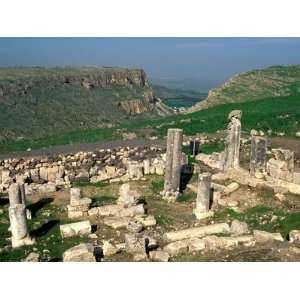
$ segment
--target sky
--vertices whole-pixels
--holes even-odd
[[[300,64],[300,38],[0,38],[0,66],[54,66],[89,65],[143,68],[152,80],[192,80],[201,83],[210,82],[215,85],[224,81],[238,73],[274,65]]]

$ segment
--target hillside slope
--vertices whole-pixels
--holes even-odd
[[[233,77],[222,85],[220,87],[210,90],[207,98],[187,110],[188,113],[212,107],[220,104],[233,103],[252,101],[268,98],[273,99],[277,97],[282,97],[294,95],[299,95],[299,101],[300,99],[300,65],[291,65],[289,66],[275,66],[264,69],[251,71],[239,74]]]
[[[148,82],[147,76],[143,70],[135,69],[85,67],[71,68],[46,68],[35,67],[31,68],[0,68],[0,142],[5,141],[44,137],[76,130],[110,127],[128,119],[142,119],[160,115],[167,115],[171,111],[159,99],[154,96],[153,91]]]

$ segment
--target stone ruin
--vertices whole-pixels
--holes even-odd
[[[60,187],[66,188],[71,187],[74,182],[90,182],[94,183],[103,181],[112,182],[134,180],[138,180],[149,174],[163,175],[165,166],[163,148],[157,147],[124,147],[113,149],[103,149],[92,152],[80,152],[73,154],[52,156],[40,158],[16,158],[0,160],[0,192],[6,192],[12,182],[25,183],[26,194],[43,193],[55,192]]]
[[[164,189],[162,195],[166,198],[175,200],[179,194],[180,184],[180,179],[182,164],[182,152],[183,130],[181,129],[168,129],[167,139],[166,162],[165,170]]]
[[[61,237],[65,239],[76,236],[93,235],[93,227],[91,221],[97,220],[97,224],[104,224],[116,230],[123,228],[127,230],[124,236],[125,242],[121,244],[114,244],[109,241],[103,241],[102,251],[104,256],[110,256],[122,251],[132,254],[136,261],[151,259],[158,261],[168,261],[170,257],[184,253],[193,253],[197,251],[214,251],[232,249],[241,245],[247,247],[262,243],[277,242],[283,242],[283,237],[278,233],[272,233],[256,230],[251,233],[246,223],[235,220],[230,225],[226,223],[220,223],[200,226],[167,232],[163,237],[164,245],[159,245],[155,240],[146,234],[144,228],[157,225],[155,217],[146,213],[142,195],[131,187],[130,180],[142,180],[146,174],[164,175],[164,188],[161,195],[169,201],[175,201],[180,192],[181,176],[184,171],[188,172],[184,166],[188,165],[187,157],[182,153],[183,133],[181,129],[172,128],[168,130],[166,156],[160,151],[150,158],[146,156],[139,160],[123,154],[121,159],[123,171],[117,170],[115,166],[109,165],[112,159],[111,154],[105,158],[107,165],[102,165],[102,170],[106,170],[104,175],[99,173],[97,161],[100,157],[83,155],[80,166],[87,164],[87,168],[76,173],[79,179],[87,177],[89,181],[96,182],[104,178],[114,182],[121,178],[127,182],[120,185],[119,196],[115,204],[91,207],[92,199],[82,197],[80,188],[70,188],[70,202],[67,209],[69,219],[79,219],[78,221],[60,226]],[[242,112],[234,110],[229,114],[228,119],[227,135],[224,152],[207,155],[201,153],[196,156],[196,160],[201,161],[219,172],[214,174],[199,172],[197,185],[187,185],[197,194],[193,213],[200,222],[213,216],[215,208],[223,206],[236,208],[236,204],[227,202],[227,196],[239,189],[240,185],[267,187],[279,192],[286,191],[300,195],[300,175],[294,171],[294,155],[292,151],[283,149],[272,149],[273,157],[267,160],[267,138],[253,135],[251,139],[250,161],[248,170],[241,168],[239,158],[241,139],[241,118]],[[9,213],[12,236],[12,246],[17,247],[34,243],[28,232],[26,207],[25,184],[9,183],[9,198],[10,202]],[[63,261],[96,261],[96,246],[90,243],[83,243],[65,251]],[[45,166],[41,164],[34,164],[33,168],[23,174],[30,174],[30,178],[48,178],[41,184],[49,184],[49,178],[57,180],[59,176],[66,176],[68,168],[65,160],[64,165],[64,175],[62,175],[62,167],[56,168],[59,175],[50,175],[43,170]],[[292,230],[290,234],[290,243],[300,241],[300,230]],[[7,181],[3,180],[3,176],[8,179],[7,168],[2,168],[2,187],[7,187]],[[225,186],[214,181],[219,179],[227,179],[233,181]],[[27,183],[26,194],[34,190]],[[71,184],[71,180],[63,178],[64,182]],[[13,174],[14,177],[20,180],[20,174]],[[72,161],[73,168],[79,162]],[[96,157],[94,161],[90,161],[91,157]],[[119,174],[112,177],[113,172]],[[33,166],[28,163],[27,167]]]
[[[12,248],[20,247],[26,245],[31,245],[35,243],[35,240],[30,237],[29,235],[27,223],[27,216],[28,214],[26,208],[26,198],[25,194],[24,185],[20,185],[16,183],[10,184],[9,193],[9,209],[10,229],[12,236],[11,238]]]

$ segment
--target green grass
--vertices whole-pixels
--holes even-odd
[[[158,194],[163,190],[164,186],[164,180],[162,179],[158,180],[152,180],[151,183],[151,187],[152,191],[154,194]]]
[[[139,137],[141,134],[141,129],[153,129],[158,137],[165,137],[168,128],[173,127],[182,128],[187,135],[194,135],[198,133],[215,133],[216,131],[226,129],[228,113],[235,109],[239,109],[243,111],[242,122],[242,132],[249,133],[252,128],[266,132],[271,129],[274,136],[278,132],[284,132],[286,136],[295,137],[295,133],[300,130],[300,94],[285,97],[269,98],[258,101],[224,104],[204,110],[185,115],[178,115],[162,118],[143,120],[137,120],[125,121],[113,129],[106,128],[93,130],[76,131],[72,133],[60,135],[29,141],[24,140],[17,142],[0,144],[0,153],[8,152],[16,150],[25,150],[29,147],[33,149],[48,147],[52,145],[84,143],[89,142],[104,141],[121,138],[116,133],[118,129],[126,128],[130,132],[136,132]],[[221,144],[219,145],[210,145],[202,146],[202,150],[206,152],[214,151],[222,148]],[[189,123],[179,122],[186,119],[192,119]]]
[[[104,205],[111,204],[115,204],[117,199],[116,197],[108,196],[99,196],[97,197],[93,197],[92,200],[92,207],[102,206]]]
[[[251,230],[261,230],[271,232],[280,232],[286,240],[290,231],[295,229],[300,230],[300,212],[289,212],[272,208],[268,206],[258,206],[247,209],[244,213],[238,213],[231,209],[227,208],[216,212],[214,217],[216,221],[221,221],[225,219],[231,221],[237,219],[241,221],[246,222]],[[271,221],[275,215],[278,219]]]
[[[74,182],[73,186],[76,187],[103,187],[108,186],[110,185],[109,181],[100,181],[98,182],[94,182],[96,183],[90,182]]]
[[[181,202],[188,202],[195,201],[196,197],[196,194],[190,191],[185,190],[184,193],[183,193],[178,196],[176,201]]]
[[[160,214],[157,214],[154,216],[158,225],[162,226],[170,224],[170,222],[169,218],[165,216]]]
[[[210,154],[214,152],[220,152],[224,150],[224,143],[220,142],[217,142],[213,143],[209,143],[201,145],[200,151],[202,152],[200,153]]]
[[[61,238],[59,227],[62,224],[72,222],[71,220],[59,220],[60,209],[52,203],[45,202],[45,205],[37,210],[33,216],[33,220],[28,220],[28,227],[31,234],[36,236],[36,244],[31,246],[25,246],[14,249],[10,249],[7,251],[2,251],[0,254],[0,261],[19,261],[26,258],[28,254],[36,249],[35,252],[38,252],[42,261],[50,261],[48,260],[58,261],[62,260],[62,255],[64,251],[82,242],[88,242],[88,237],[77,237],[65,239]],[[4,210],[4,214],[0,215],[0,249],[7,245],[10,245],[10,241],[6,241],[11,235],[8,229],[9,225],[8,210],[8,204],[4,205],[0,205],[0,208]]]

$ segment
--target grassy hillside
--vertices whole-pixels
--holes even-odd
[[[231,103],[244,102],[264,99],[268,98],[271,99],[281,97],[296,95],[300,96],[300,65],[292,65],[290,66],[275,66],[264,69],[251,71],[236,75],[219,87],[211,90],[210,91],[206,100],[200,102],[188,111],[194,111],[226,103]]]
[[[0,68],[0,141],[5,142],[30,139],[46,138],[55,135],[61,135],[76,130],[83,130],[110,127],[135,118],[139,119],[157,116],[155,97],[143,70],[134,70],[115,68],[84,67],[80,68],[40,68]]]
[[[22,150],[46,147],[53,145],[82,143],[89,142],[97,142],[105,140],[120,139],[120,135],[118,129],[130,132],[136,132],[139,137],[145,137],[145,133],[151,131],[151,135],[156,135],[162,138],[166,133],[168,128],[176,127],[184,129],[184,134],[191,135],[198,133],[213,133],[219,130],[225,130],[227,122],[227,116],[230,111],[236,109],[240,109],[243,111],[242,122],[242,131],[248,133],[254,128],[266,132],[271,129],[273,136],[282,131],[287,136],[295,137],[295,133],[300,130],[300,113],[299,96],[293,96],[266,98],[260,101],[254,101],[232,104],[234,103],[220,105],[207,109],[184,115],[178,115],[155,119],[125,122],[114,129],[110,129],[106,128],[93,130],[79,131],[63,135],[58,135],[43,139],[31,140],[25,140],[17,142],[0,144],[0,152],[8,152],[16,150]]]

